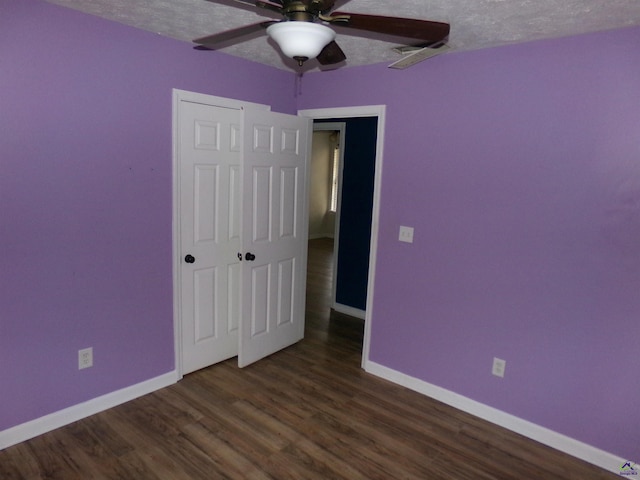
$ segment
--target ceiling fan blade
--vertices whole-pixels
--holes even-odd
[[[215,48],[217,45],[231,41],[247,35],[255,33],[265,29],[270,25],[279,22],[271,21],[265,21],[229,30],[196,39],[192,41],[202,46]]]
[[[339,63],[347,58],[342,50],[336,42],[332,41],[324,47],[324,48],[317,57],[318,62],[322,65],[331,65]]]
[[[342,12],[332,12],[329,22],[338,26],[402,37],[432,42],[443,40],[448,36],[450,29],[450,25],[446,23],[423,20],[350,13]]]
[[[283,15],[283,1],[279,0],[271,0],[267,1],[257,0],[253,2],[248,2],[253,4],[257,7],[275,12]],[[242,0],[235,0],[240,1]]]

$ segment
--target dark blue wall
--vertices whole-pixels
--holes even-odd
[[[346,134],[342,143],[344,150],[344,162],[342,180],[342,196],[341,201],[336,298],[337,303],[361,310],[366,310],[366,303],[370,246],[377,135],[377,117],[358,117],[356,118],[341,118],[322,121],[346,122]]]

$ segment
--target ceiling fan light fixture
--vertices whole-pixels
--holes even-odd
[[[286,56],[297,60],[299,65],[308,59],[317,57],[324,48],[327,45],[335,39],[336,33],[330,28],[324,25],[309,22],[299,21],[286,21],[270,25],[266,30],[268,35],[275,41]]]

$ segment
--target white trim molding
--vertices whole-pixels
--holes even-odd
[[[178,378],[176,370],[122,389],[67,408],[16,426],[0,432],[0,450],[4,449],[82,419],[109,409],[171,385],[177,382]]]
[[[367,106],[356,106],[299,110],[298,115],[316,119],[333,119],[363,117],[377,117],[378,121],[377,126],[376,152],[371,232],[369,267],[365,313],[365,319],[362,358],[362,367],[364,368],[369,358],[371,329],[371,317],[373,309],[376,264],[379,224],[381,187],[382,181],[386,112],[386,105],[371,105]]]
[[[367,372],[432,398],[460,410],[502,427],[613,473],[620,474],[620,466],[630,459],[625,459],[541,426],[473,400],[443,388],[402,373],[371,361],[366,361],[364,368]]]
[[[361,309],[338,303],[334,303],[332,307],[336,312],[351,316],[357,318],[365,320],[366,318],[366,311]]]

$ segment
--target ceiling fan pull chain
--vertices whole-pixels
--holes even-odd
[[[294,97],[297,98],[297,97],[302,95],[302,81],[304,73],[300,71],[298,72],[297,72],[295,76],[294,87]]]

